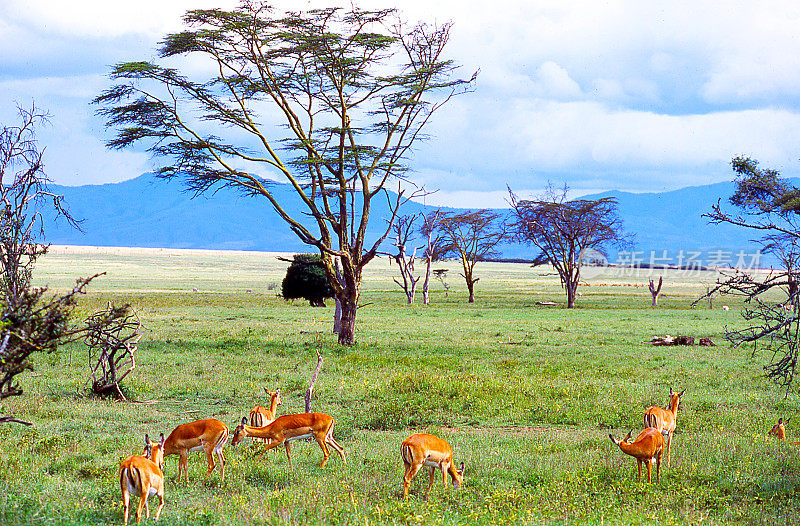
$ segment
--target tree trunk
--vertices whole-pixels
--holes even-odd
[[[467,280],[467,283],[469,295],[468,303],[473,303],[475,302],[474,289],[474,282],[470,280]]]
[[[353,345],[355,342],[355,331],[358,294],[347,297],[341,298],[341,320],[338,335],[338,342],[342,345]]]
[[[423,297],[423,305],[429,305],[429,286],[431,271],[432,261],[430,258],[426,258],[426,271],[422,289]]]
[[[333,333],[339,334],[341,326],[342,310],[341,301],[337,298],[335,298],[335,305],[334,322]]]
[[[567,308],[574,308],[575,306],[576,293],[577,285],[577,280],[574,284],[568,281],[566,285],[567,299]]]

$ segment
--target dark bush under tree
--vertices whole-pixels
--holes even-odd
[[[333,297],[334,292],[327,279],[324,264],[320,256],[316,254],[296,254],[292,260],[282,284],[282,296],[287,300],[302,298],[308,300],[311,306],[325,306],[325,299]]]

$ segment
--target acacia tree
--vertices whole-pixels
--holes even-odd
[[[715,224],[733,224],[761,234],[757,240],[763,253],[773,256],[781,267],[765,275],[738,269],[723,273],[714,286],[694,303],[718,293],[737,295],[744,298],[745,306],[742,315],[747,324],[744,329],[726,331],[726,338],[735,345],[753,344],[753,355],[763,349],[770,357],[764,368],[766,376],[788,390],[792,384],[800,351],[800,188],[793,186],[775,170],[759,168],[759,162],[743,155],[732,159],[731,165],[736,176],[734,193],[728,201],[739,209],[738,213],[727,211],[719,201],[706,216]],[[776,292],[778,298],[785,298],[775,302]]]
[[[340,344],[354,344],[354,332],[363,268],[376,256],[378,248],[389,232],[400,205],[412,197],[399,182],[406,177],[405,161],[432,115],[454,95],[469,88],[471,80],[453,80],[454,65],[443,57],[451,25],[406,27],[394,9],[374,10],[328,8],[303,12],[276,13],[266,3],[246,2],[234,10],[192,10],[183,17],[187,30],[166,36],[158,52],[163,62],[186,56],[213,69],[207,78],[195,79],[156,62],[127,62],[114,67],[110,77],[119,82],[95,99],[109,127],[118,128],[117,136],[107,144],[113,148],[124,148],[143,142],[163,164],[158,173],[164,177],[181,177],[192,191],[201,192],[225,185],[267,199],[281,218],[303,242],[318,248],[341,311]],[[367,240],[367,230],[375,198],[388,201],[391,216],[385,229],[374,239]],[[290,184],[296,203],[279,199],[266,178],[267,173]],[[335,262],[341,261],[341,280],[336,278]]]
[[[499,214],[487,209],[459,213],[451,212],[440,212],[437,221],[437,228],[442,232],[442,240],[446,247],[446,253],[454,255],[460,259],[463,271],[461,275],[465,280],[469,294],[468,303],[475,303],[474,287],[480,278],[474,277],[474,269],[478,262],[497,255],[497,245],[506,238],[506,228]]]
[[[608,243],[625,243],[625,238],[622,229],[622,222],[617,213],[617,201],[611,197],[594,200],[567,200],[567,188],[557,191],[551,186],[540,199],[532,200],[521,200],[509,189],[512,212],[510,230],[518,241],[534,245],[540,250],[536,262],[549,262],[558,273],[567,297],[567,308],[574,308],[584,257],[591,251],[603,252]]]

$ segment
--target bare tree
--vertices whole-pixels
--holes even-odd
[[[607,244],[612,243],[620,244],[626,241],[622,231],[622,222],[617,213],[617,201],[611,197],[594,200],[567,200],[568,187],[558,190],[550,186],[541,198],[534,200],[521,200],[509,189],[513,218],[509,227],[518,241],[534,245],[541,251],[535,260],[540,263],[549,262],[558,273],[567,297],[567,308],[574,308],[582,265],[586,256],[592,251],[603,253]]]
[[[415,223],[419,216],[415,214],[413,215],[405,215],[399,218],[395,223],[393,227],[395,242],[395,246],[398,251],[394,254],[390,254],[390,258],[397,263],[402,280],[401,283],[396,277],[392,280],[401,287],[405,293],[408,304],[413,304],[415,297],[416,289],[421,276],[415,276],[415,262],[417,258],[416,254],[419,247],[415,247],[410,255],[406,252],[409,241],[413,241],[415,232]]]
[[[506,228],[499,214],[487,209],[459,213],[451,212],[440,212],[437,222],[437,228],[441,231],[443,243],[446,248],[446,253],[454,255],[460,259],[463,271],[462,276],[465,280],[469,294],[468,303],[475,303],[474,287],[480,278],[474,277],[474,269],[478,262],[497,255],[497,247],[506,237]]]
[[[86,333],[83,340],[89,349],[89,361],[91,372],[92,392],[102,396],[112,396],[122,400],[126,399],[120,387],[121,382],[136,367],[135,356],[141,336],[141,323],[136,314],[129,305],[118,307],[109,302],[107,308],[93,313],[86,321]]]
[[[109,147],[124,148],[143,142],[163,164],[160,176],[184,178],[190,190],[200,192],[226,185],[268,200],[284,222],[304,242],[319,249],[341,313],[340,344],[353,344],[363,269],[375,257],[402,204],[412,197],[405,189],[407,157],[432,115],[456,94],[468,90],[472,80],[451,80],[455,65],[442,57],[450,35],[450,25],[406,27],[395,10],[327,9],[279,13],[263,2],[244,2],[236,10],[190,10],[183,19],[190,29],[166,36],[159,51],[160,58],[189,57],[215,71],[209,78],[195,81],[176,69],[150,62],[130,62],[117,65],[110,75],[119,83],[95,98],[108,125],[119,130]],[[388,226],[372,239],[366,239],[374,199],[386,199],[390,210]],[[268,174],[285,181],[293,191],[293,199],[282,199],[266,178]],[[334,260],[340,261],[342,279],[337,279]],[[281,140],[271,139],[283,129],[287,135]]]
[[[773,257],[779,262],[780,268],[765,275],[740,269],[722,273],[714,286],[709,288],[694,304],[717,293],[744,297],[745,305],[742,314],[747,326],[743,329],[727,330],[726,338],[736,346],[752,344],[754,355],[763,349],[770,357],[764,367],[766,376],[787,389],[791,387],[800,355],[800,226],[800,188],[794,186],[780,176],[779,172],[769,169],[761,169],[757,161],[745,156],[737,156],[731,162],[736,178],[736,190],[728,201],[739,209],[738,213],[727,211],[719,201],[706,216],[715,224],[732,224],[748,229],[762,236],[755,240],[762,246],[762,252]],[[775,292],[785,299],[774,302]]]
[[[19,125],[3,126],[0,133],[0,301],[0,399],[20,395],[24,392],[18,380],[20,374],[33,369],[32,354],[55,352],[61,344],[79,339],[85,330],[83,326],[71,323],[78,298],[97,275],[77,280],[75,285],[69,292],[48,296],[46,287],[32,287],[32,278],[37,260],[47,252],[49,246],[45,244],[41,210],[48,205],[63,219],[72,224],[77,224],[62,204],[62,198],[48,190],[49,181],[44,170],[43,151],[37,143],[36,128],[46,122],[47,115],[32,106],[30,110],[18,107]],[[12,422],[27,423],[12,417],[0,416],[0,422]]]
[[[654,283],[652,279],[649,280],[649,290],[651,294],[652,298],[652,306],[654,307],[658,305],[657,300],[662,288],[663,280],[663,276],[660,276],[657,287]]]
[[[438,228],[439,220],[442,213],[441,209],[436,209],[425,216],[419,232],[426,240],[423,256],[426,266],[422,290],[423,294],[423,305],[430,305],[429,288],[433,262],[439,261],[445,258],[447,252],[449,247],[442,233]],[[445,288],[446,294],[449,290],[449,287],[441,274],[435,275],[441,282]]]

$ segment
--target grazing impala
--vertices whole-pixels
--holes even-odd
[[[218,456],[221,466],[221,481],[224,482],[225,468],[226,461],[223,453],[223,449],[227,441],[229,434],[228,427],[219,420],[211,418],[180,425],[175,428],[167,438],[164,447],[164,456],[179,454],[178,483],[181,478],[181,471],[185,474],[186,482],[188,482],[188,452],[204,450],[207,458],[208,468],[207,477],[211,474],[215,466],[214,453]]]
[[[671,464],[671,444],[676,425],[677,412],[679,409],[681,398],[685,392],[685,389],[679,393],[674,393],[670,386],[669,404],[666,410],[656,406],[651,406],[645,411],[644,418],[644,423],[645,427],[651,427],[658,430],[667,436],[666,446],[667,460],[668,468]]]
[[[778,423],[773,426],[768,432],[768,436],[774,436],[778,438],[779,442],[779,459],[782,458],[782,450],[784,446],[787,436],[786,434],[785,425],[789,422],[789,418],[785,420],[779,417]],[[796,445],[800,445],[800,440],[793,443]]]
[[[265,447],[265,452],[284,443],[290,469],[293,469],[290,450],[290,442],[298,439],[314,437],[319,445],[323,453],[323,459],[320,467],[324,467],[330,455],[327,445],[331,445],[340,455],[342,460],[346,464],[344,449],[334,440],[332,433],[335,422],[330,415],[319,413],[303,413],[297,414],[280,416],[271,423],[262,427],[247,426],[247,418],[243,417],[239,426],[235,429],[231,445],[236,445],[246,437],[267,439],[272,441]]]
[[[642,471],[642,463],[645,462],[647,469],[647,481],[651,483],[651,475],[652,463],[655,459],[657,469],[656,478],[656,482],[659,482],[660,470],[660,464],[662,459],[664,447],[664,438],[661,432],[654,428],[650,427],[642,431],[638,436],[634,442],[630,442],[632,434],[632,430],[624,440],[617,441],[612,435],[608,435],[614,443],[625,453],[637,459],[638,469],[638,481],[641,481]]]
[[[250,414],[250,422],[253,427],[262,427],[274,421],[276,417],[277,407],[282,404],[282,401],[279,389],[274,392],[272,392],[264,388],[264,390],[270,400],[270,405],[269,409],[261,406],[256,406],[251,409]],[[268,441],[265,439],[257,439],[266,442]]]
[[[164,502],[163,449],[165,440],[162,432],[159,443],[151,443],[148,435],[145,435],[145,456],[132,456],[128,458],[121,464],[118,475],[123,499],[125,524],[128,524],[129,514],[130,495],[139,496],[139,502],[136,513],[137,524],[141,521],[142,507],[146,512],[146,516],[149,520],[149,512],[148,497],[158,495],[159,503],[154,519],[158,521]]]
[[[443,481],[446,488],[447,482],[447,473],[451,476],[453,487],[458,488],[462,485],[464,468],[463,461],[458,470],[455,469],[452,450],[450,446],[445,440],[430,434],[416,433],[404,440],[401,446],[401,454],[405,468],[405,473],[403,479],[403,498],[407,497],[411,481],[423,466],[430,466],[430,478],[426,496],[433,484],[436,469],[441,469]]]

